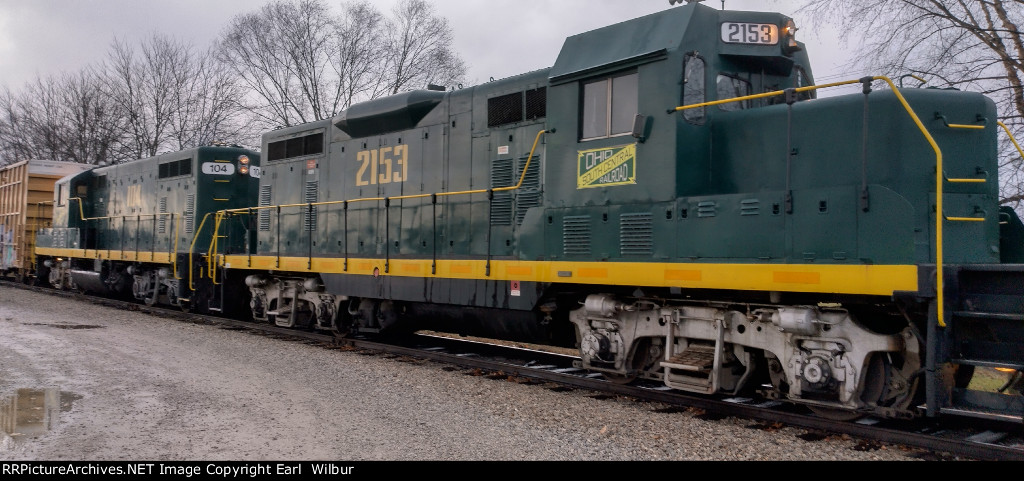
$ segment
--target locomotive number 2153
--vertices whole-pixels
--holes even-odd
[[[361,163],[356,176],[356,186],[403,182],[407,180],[408,164],[408,145],[398,145],[393,147],[382,147],[378,149],[365,150],[357,153],[357,161]]]

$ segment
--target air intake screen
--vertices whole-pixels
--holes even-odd
[[[518,122],[523,120],[523,96],[522,92],[514,93],[488,99],[488,127],[492,127],[510,123]]]

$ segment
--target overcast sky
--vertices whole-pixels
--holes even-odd
[[[204,49],[214,41],[235,14],[258,10],[267,0],[0,0],[0,85],[16,91],[37,75],[46,76],[75,71],[104,59],[114,38],[124,38],[134,43],[155,33],[168,34]],[[439,14],[449,20],[454,33],[455,49],[467,63],[469,85],[548,67],[554,63],[565,37],[603,26],[674,7],[666,0],[432,0]],[[793,16],[800,28],[797,38],[806,43],[817,83],[859,77],[860,73],[843,69],[849,56],[834,33],[814,30],[810,21],[797,11],[799,0],[725,0],[725,8],[735,10],[771,10]],[[397,0],[372,0],[382,12],[388,12]],[[722,7],[722,0],[706,0],[705,4],[717,9]],[[329,5],[340,6],[340,0],[328,0]]]

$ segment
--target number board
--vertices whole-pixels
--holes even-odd
[[[777,25],[772,24],[750,23],[726,22],[721,25],[721,40],[726,43],[733,43],[771,45],[777,44],[779,38]]]
[[[232,163],[218,162],[206,162],[202,164],[201,169],[204,174],[213,175],[231,175],[235,173],[235,167]]]

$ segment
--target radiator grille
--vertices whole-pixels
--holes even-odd
[[[316,230],[317,214],[317,206],[308,206],[304,208],[304,230],[308,232]],[[307,181],[305,185],[304,200],[307,203],[314,203],[318,202],[318,181]]]
[[[260,187],[259,193],[258,206],[261,207],[266,207],[271,205],[271,201],[272,185],[264,185]],[[258,216],[258,231],[270,231],[270,209],[260,209]]]
[[[195,215],[195,194],[188,194],[186,198],[185,221],[185,230],[186,234],[192,234],[194,229]]]
[[[162,234],[166,232],[166,228],[168,216],[162,214],[167,214],[167,197],[160,197],[158,206],[159,210],[158,223],[158,233]]]

